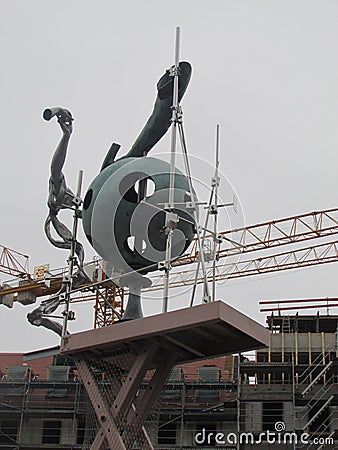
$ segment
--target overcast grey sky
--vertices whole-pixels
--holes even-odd
[[[62,106],[71,110],[75,119],[74,130],[64,171],[69,186],[75,190],[78,169],[84,169],[86,189],[98,171],[112,141],[122,144],[121,154],[128,151],[151,111],[155,96],[156,82],[173,60],[175,26],[182,27],[181,59],[190,61],[193,67],[193,76],[183,102],[184,116],[189,152],[202,160],[212,162],[216,122],[221,125],[221,169],[241,201],[245,225],[337,206],[338,120],[338,3],[334,0],[294,0],[146,1],[101,1],[96,3],[83,0],[64,2],[31,0],[27,2],[2,2],[0,21],[1,70],[0,74],[1,122],[1,224],[0,243],[30,255],[30,266],[49,262],[52,267],[64,266],[68,252],[52,248],[44,236],[43,225],[47,210],[46,204],[50,160],[61,134],[56,121],[44,122],[41,116],[44,107]],[[217,296],[262,322],[266,319],[258,311],[258,301],[263,299],[337,296],[337,265],[331,264],[293,272],[241,280],[220,286]],[[1,351],[27,351],[58,343],[58,337],[51,332],[27,324],[26,315],[32,308],[18,305],[11,310],[0,306]],[[78,319],[71,330],[90,328],[93,322],[93,306],[82,305],[77,308]],[[200,163],[194,165],[194,176],[208,184],[213,172]],[[147,313],[160,311],[160,303],[150,299],[143,307]],[[160,154],[169,151],[169,135],[154,150]],[[231,226],[239,220],[229,211]],[[87,260],[95,253],[86,245]],[[223,197],[228,200],[227,186],[223,184]],[[229,224],[220,222],[220,229],[226,229]],[[79,238],[85,243],[82,231]]]

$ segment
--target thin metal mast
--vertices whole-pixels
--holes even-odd
[[[201,242],[197,243],[199,244],[200,256],[203,252],[204,245],[210,214],[215,214],[214,229],[212,234],[213,236],[213,256],[212,301],[215,301],[216,283],[215,277],[216,273],[216,255],[218,240],[217,223],[218,201],[218,189],[220,181],[219,174],[219,126],[217,123],[216,130],[216,150],[215,167],[215,171],[214,175],[211,180],[211,190],[209,199],[207,207],[207,212],[205,220],[204,230]],[[195,282],[192,289],[190,305],[191,307],[193,305],[196,289],[200,265],[201,263],[201,257],[198,260],[195,277]],[[202,269],[204,278],[204,286],[207,282],[205,272],[205,267],[204,269],[202,265]],[[204,287],[204,296],[206,297],[210,294]]]
[[[71,293],[73,285],[73,272],[75,264],[76,258],[75,253],[77,240],[76,239],[77,235],[78,221],[80,217],[81,195],[82,184],[83,176],[83,171],[80,169],[78,177],[77,188],[75,202],[75,206],[73,218],[73,223],[71,244],[70,253],[68,260],[68,274],[64,277],[65,291],[64,295],[65,299],[65,307],[63,313],[63,320],[62,337],[67,336],[67,328],[69,316],[69,309]]]
[[[203,233],[201,243],[201,248],[204,249],[205,238],[206,236],[206,232],[209,220],[210,211],[210,207],[212,203],[214,193],[214,189],[212,188],[209,199],[207,213],[205,219],[205,223],[203,229]],[[198,283],[200,263],[201,262],[200,258],[198,258],[196,270],[195,275],[195,279],[192,290],[191,295],[190,306],[193,306],[194,299],[196,291],[197,283]]]
[[[174,205],[174,195],[175,173],[176,146],[177,138],[177,127],[179,111],[178,91],[179,87],[179,61],[180,39],[180,27],[176,27],[175,52],[175,57],[174,66],[172,69],[172,76],[174,77],[173,90],[172,123],[171,145],[170,164],[170,173],[169,196],[169,204],[167,205],[166,220],[167,239],[166,246],[165,273],[163,300],[163,312],[166,312],[168,308],[169,286],[169,280],[171,265],[171,258],[172,254],[171,250],[172,242],[172,237],[173,231],[170,218],[170,211],[173,211]]]
[[[220,128],[218,123],[216,129],[216,147],[215,170],[215,175],[212,180],[212,184],[215,188],[214,193],[215,200],[214,201],[214,212],[213,210],[214,218],[214,223],[213,246],[213,263],[212,270],[213,274],[212,285],[212,301],[215,301],[216,295],[216,259],[218,240],[217,241],[218,231],[218,190],[220,182],[219,171],[219,144]]]
[[[210,296],[208,282],[207,278],[205,265],[204,250],[203,246],[204,244],[205,231],[202,239],[198,222],[198,217],[196,209],[196,203],[194,197],[194,193],[190,168],[186,143],[184,133],[183,124],[180,120],[179,125],[179,134],[182,148],[183,152],[183,156],[189,188],[193,210],[194,219],[197,231],[197,239],[199,251],[199,263],[201,264],[203,276],[204,283],[203,302],[206,303],[210,301]]]

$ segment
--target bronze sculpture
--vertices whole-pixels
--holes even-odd
[[[111,268],[117,270],[121,276],[115,283],[129,287],[129,300],[124,316],[124,320],[142,317],[140,298],[141,289],[149,284],[150,280],[144,276],[150,271],[157,270],[165,257],[165,247],[169,227],[173,230],[172,259],[183,253],[193,239],[195,231],[194,217],[186,206],[195,194],[190,188],[186,176],[175,168],[173,204],[168,204],[168,196],[170,172],[169,164],[156,158],[147,157],[148,153],[167,131],[171,124],[173,101],[173,67],[160,78],[157,86],[157,95],[153,111],[145,126],[128,153],[117,160],[115,159],[120,145],[113,143],[104,160],[100,172],[90,185],[84,198],[82,214],[84,231],[90,243],[103,259],[107,260]],[[72,115],[68,110],[60,108],[51,108],[44,111],[43,117],[46,121],[56,116],[62,130],[63,135],[52,159],[48,201],[49,213],[45,223],[45,232],[50,242],[56,247],[70,249],[72,240],[72,233],[57,217],[60,209],[71,208],[80,200],[67,187],[62,170],[72,130]],[[65,290],[64,285],[58,293],[41,303],[40,307],[28,314],[28,320],[34,325],[47,327],[61,335],[62,326],[46,317],[56,310],[61,300],[61,295]],[[191,65],[186,62],[180,62],[178,68],[178,100],[183,97],[191,76]],[[78,269],[74,276],[73,287],[87,279],[83,269],[84,254],[82,245],[76,241],[74,250],[77,256]],[[147,185],[150,181],[154,184],[154,192],[147,196]],[[51,225],[61,239],[55,240],[51,234]],[[129,244],[130,238],[134,239],[133,245]]]

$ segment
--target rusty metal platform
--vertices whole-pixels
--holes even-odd
[[[123,350],[134,347],[147,341],[158,339],[169,342],[180,350],[177,363],[187,362],[192,360],[208,358],[251,350],[268,345],[269,333],[266,328],[230,306],[220,301],[210,303],[134,320],[116,323],[107,327],[73,334],[63,339],[61,353],[70,354],[94,350],[102,353]]]

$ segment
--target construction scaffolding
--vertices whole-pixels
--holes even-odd
[[[332,448],[337,444],[338,394],[337,386],[338,376],[337,342],[338,316],[302,315],[269,315],[267,322],[270,332],[270,343],[267,349],[257,351],[256,362],[241,361],[239,368],[238,398],[239,402],[239,430],[252,430],[253,436],[269,431],[274,432],[278,431],[291,434],[289,445],[283,448],[309,449],[308,450]],[[306,444],[300,442],[300,438],[305,432],[311,437]]]
[[[1,400],[0,417],[0,448],[7,449],[38,449],[42,448],[89,449],[91,444],[91,437],[95,428],[95,417],[82,384],[76,374],[76,368],[69,366],[53,366],[36,368],[42,375],[40,379],[38,373],[30,370],[28,366],[9,366],[0,384],[0,396]]]
[[[0,383],[0,396],[1,400],[0,413],[0,449],[44,449],[48,448],[79,449],[91,449],[99,425],[86,392],[74,366],[58,366],[36,367],[34,372],[26,366],[9,366],[5,378]],[[150,412],[145,426],[155,448],[194,448],[193,436],[199,429],[197,423],[203,417],[215,418],[215,413],[221,418],[225,412],[230,420],[234,420],[236,413],[236,382],[231,379],[232,357],[208,362],[206,366],[186,365],[174,369],[171,373],[160,399]],[[106,372],[97,370],[96,376],[102,385],[109,386]],[[149,382],[150,374],[147,375],[140,389],[145,390]],[[173,439],[173,429],[175,429],[175,442],[178,446],[172,446]],[[37,369],[41,374],[41,378],[37,376]],[[228,407],[221,406],[226,402]]]

